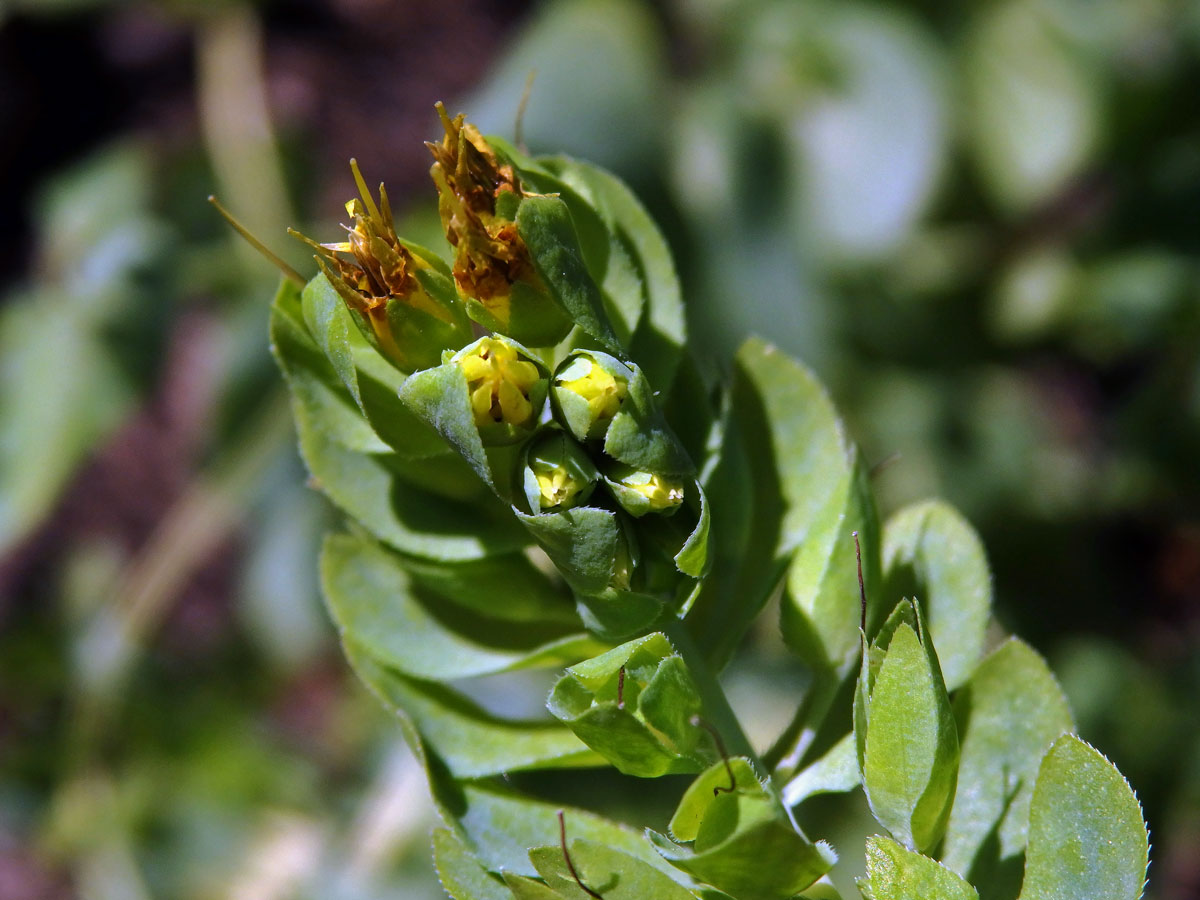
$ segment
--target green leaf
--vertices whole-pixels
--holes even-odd
[[[282,289],[272,310],[271,331],[273,350],[292,390],[293,411],[299,433],[301,454],[318,489],[379,539],[409,554],[439,560],[469,560],[521,549],[529,541],[505,507],[481,489],[479,499],[458,503],[406,484],[396,471],[409,468],[411,461],[391,453],[359,413],[304,327],[299,308],[299,293]]]
[[[787,592],[781,605],[782,627],[786,641],[806,662],[823,670],[848,670],[858,647],[860,608],[853,532],[859,532],[866,594],[873,609],[879,602],[879,527],[873,501],[854,447],[848,443],[828,395],[810,371],[770,345],[752,338],[738,352],[729,425],[721,429],[722,454],[704,484],[722,499],[714,502],[714,545],[722,557],[710,576],[714,588],[704,590],[688,617],[706,654],[720,662],[726,658],[787,571]]]
[[[357,405],[362,406],[354,357],[354,344],[366,344],[345,303],[324,274],[318,274],[303,288],[301,303],[304,321],[310,333]]]
[[[695,529],[689,535],[679,553],[675,555],[674,560],[679,571],[684,574],[697,578],[704,577],[713,560],[709,550],[709,536],[711,528],[711,514],[707,497],[703,488],[697,480],[694,487],[700,503],[700,512]]]
[[[322,274],[307,284],[301,299],[282,288],[272,311],[272,335],[275,352],[294,392],[303,391],[308,405],[321,408],[330,434],[349,447],[371,453],[392,449],[404,458],[413,460],[452,456],[452,451],[441,437],[412,413],[397,397],[406,377],[366,342],[359,332],[343,302]]]
[[[565,158],[554,158],[542,162],[590,202],[604,222],[610,244],[599,273],[593,267],[593,275],[605,293],[615,297],[642,295],[642,310],[629,344],[629,357],[643,369],[651,384],[665,392],[672,383],[687,339],[680,286],[668,245],[654,222],[627,186],[610,173],[584,162]],[[592,257],[585,254],[591,267]]]
[[[561,900],[561,895],[541,882],[533,879],[504,872],[504,879],[516,900]]]
[[[331,612],[345,639],[355,642],[379,662],[413,677],[430,680],[448,680],[528,668],[555,667],[587,657],[603,647],[581,633],[550,637],[562,628],[544,628],[526,622],[513,626],[456,608],[437,597],[422,596],[394,554],[367,540],[346,535],[327,538],[321,560],[322,587]],[[478,591],[487,592],[487,585],[477,585]]]
[[[535,566],[525,552],[498,554],[477,559],[458,562],[437,562],[415,557],[404,558],[404,567],[407,573],[418,585],[450,600],[457,605],[494,619],[518,623],[572,624],[578,622],[574,604],[563,583]]]
[[[599,289],[587,271],[567,206],[561,198],[549,196],[531,196],[523,199],[518,209],[516,219],[519,234],[528,248],[533,265],[543,282],[579,327],[598,342],[608,352],[622,356],[622,349],[605,314]]]
[[[1102,108],[1099,82],[1073,53],[1063,35],[1054,33],[1052,19],[1035,3],[1014,0],[981,8],[983,17],[963,46],[965,109],[970,113],[969,148],[995,202],[1007,211],[1021,212],[1053,195],[1085,166],[1095,150],[1101,132]]]
[[[748,760],[739,757],[717,763],[699,776],[687,790],[669,826],[676,840],[693,842],[690,850],[653,831],[647,832],[662,857],[696,879],[742,900],[784,900],[807,888],[828,871],[836,860],[836,854],[823,842],[812,844],[796,831],[775,799],[765,792]],[[733,792],[728,772],[733,770]]]
[[[538,874],[529,859],[529,848],[555,845],[559,839],[558,810],[563,807],[521,796],[503,784],[491,781],[451,782],[435,767],[432,772],[435,798],[444,817],[455,825],[465,842],[488,870],[530,877]],[[565,808],[568,838],[589,840],[632,856],[678,880],[685,878],[657,854],[641,832],[582,809]]]
[[[494,486],[494,477],[471,409],[466,380],[459,365],[447,363],[409,376],[400,392],[401,400],[424,422],[430,426],[458,451],[485,484]]]
[[[1042,761],[1031,801],[1025,873],[1020,900],[1076,900],[1138,900],[1143,894],[1149,850],[1148,834],[1136,796],[1118,770],[1098,752],[1074,735],[1064,735],[1056,741]]]
[[[975,532],[963,517],[949,505],[936,501],[928,501],[906,507],[889,518],[883,531],[884,593],[888,602],[897,602],[903,597],[918,597],[928,621],[947,689],[953,691],[965,681],[981,655],[991,606],[991,579],[983,548]]]
[[[867,839],[866,852],[867,875],[857,882],[865,900],[978,900],[978,895],[974,888],[955,873],[933,860],[913,852],[885,837],[874,836]]]
[[[627,643],[567,669],[552,690],[546,705],[554,716],[568,725],[587,745],[602,755],[624,774],[645,777],[701,771],[712,755],[697,750],[703,734],[690,720],[703,711],[700,696],[685,663],[660,632]]]
[[[433,833],[433,850],[434,862],[442,887],[453,900],[511,900],[511,894],[502,881],[490,875],[474,856],[458,834],[446,828],[436,828]]]
[[[731,786],[752,794],[761,793],[761,785],[750,761],[740,757],[730,758],[728,769],[723,762],[713,764],[695,779],[684,794],[669,824],[670,834],[679,842],[691,842],[697,839],[704,819],[716,800],[721,796],[731,796],[728,792],[717,794],[714,789],[725,789]],[[729,771],[734,774],[731,780]]]
[[[695,900],[695,895],[662,872],[633,856],[592,841],[571,839],[572,832],[568,821],[568,847],[573,865],[582,883],[608,900]],[[529,853],[531,861],[547,884],[558,896],[572,900],[585,900],[589,896],[579,888],[567,865],[560,845],[533,848]]]
[[[604,450],[607,455],[629,466],[663,475],[678,476],[689,475],[694,472],[694,465],[659,409],[650,383],[640,368],[631,365],[632,376],[628,384],[628,393],[605,433]]]
[[[779,556],[793,554],[787,578],[787,592],[781,609],[784,638],[807,662],[825,669],[841,669],[848,665],[858,647],[860,613],[855,549],[852,534],[858,531],[862,552],[864,582],[869,601],[878,596],[878,523],[874,505],[855,447],[848,441],[828,395],[811,372],[776,349],[756,340],[749,340],[738,353],[739,374],[752,386],[759,400],[769,435],[769,444],[749,448],[757,459],[751,466],[756,478],[765,478],[764,470],[775,470],[784,507],[777,549]]]
[[[43,519],[84,457],[123,419],[133,395],[111,356],[61,297],[48,292],[29,301],[13,301],[0,316],[0,485],[0,555]]]
[[[592,507],[580,507],[566,511],[527,515],[518,511],[518,517],[556,565],[573,589],[583,594],[600,594],[612,583],[620,538],[620,525],[614,512]]]
[[[954,795],[959,758],[959,743],[947,693],[925,628],[923,641],[908,623],[902,621],[892,635],[881,666],[871,689],[866,711],[866,731],[862,762],[863,784],[872,813],[899,841],[920,852],[936,845],[944,833]]]
[[[984,897],[1015,896],[1019,887],[1029,819],[1029,805],[1039,764],[1050,746],[1060,735],[1074,728],[1066,698],[1043,659],[1025,643],[1011,638],[987,657],[956,696],[954,704],[962,737],[962,751],[956,796],[941,857],[947,866],[981,887]]]
[[[474,778],[524,769],[595,766],[601,759],[586,748],[569,729],[552,720],[521,721],[504,719],[487,712],[463,695],[441,684],[410,678],[381,664],[363,647],[348,637],[344,643],[345,652],[357,674],[385,704],[408,717],[429,747],[457,778]]]
[[[783,791],[783,802],[790,807],[794,807],[810,797],[827,793],[842,793],[852,790],[861,784],[861,779],[854,735],[850,733],[840,740],[821,757],[803,770],[786,785]]]

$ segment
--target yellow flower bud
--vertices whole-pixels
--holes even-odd
[[[553,393],[556,415],[563,424],[580,440],[601,438],[628,395],[630,372],[628,367],[606,354],[582,351],[570,357],[559,369],[554,380]]]
[[[496,338],[482,338],[467,352],[456,359],[466,379],[475,423],[481,427],[497,423],[519,426],[531,425],[537,412],[531,397],[534,387],[542,377],[536,365],[527,359],[522,358],[515,346]]]
[[[614,497],[627,512],[636,517],[652,513],[673,514],[683,502],[685,495],[684,485],[681,480],[624,465],[615,465],[606,471],[605,478]]]
[[[677,507],[684,499],[684,490],[680,482],[667,479],[659,475],[646,472],[636,472],[620,480],[623,485],[646,498],[653,510],[660,511]]]
[[[527,452],[525,483],[526,496],[532,511],[542,511],[567,509],[582,503],[589,497],[599,476],[593,464],[581,447],[563,432],[553,428],[533,441]]]

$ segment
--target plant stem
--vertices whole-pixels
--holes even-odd
[[[805,754],[812,745],[837,693],[842,680],[835,671],[821,671],[816,673],[812,684],[787,727],[763,756],[763,764],[787,781],[798,770]]]

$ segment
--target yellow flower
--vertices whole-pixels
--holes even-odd
[[[482,426],[498,423],[520,426],[529,425],[536,412],[530,398],[531,390],[541,377],[539,370],[532,362],[521,358],[516,348],[506,342],[493,338],[482,338],[470,352],[457,359],[467,381],[470,401],[476,424]]]

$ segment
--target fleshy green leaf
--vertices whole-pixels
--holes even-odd
[[[507,872],[503,874],[505,882],[512,892],[512,896],[518,900],[561,900],[561,895],[541,882],[524,876],[515,875]]]
[[[400,394],[402,400],[422,421],[427,423],[458,451],[485,484],[493,485],[494,479],[471,409],[466,380],[460,367],[454,364],[449,363],[414,374],[406,380]]]
[[[742,900],[784,900],[813,884],[832,867],[837,855],[824,843],[811,844],[794,829],[776,800],[765,792],[747,759],[735,758],[715,764],[698,777],[686,792],[669,826],[676,840],[693,843],[691,848],[684,847],[653,831],[647,832],[659,853],[672,864],[701,881]],[[728,771],[732,770],[734,782],[731,786]]]
[[[582,740],[626,774],[647,777],[700,771],[711,757],[696,748],[704,733],[691,723],[692,716],[702,713],[702,701],[684,662],[661,633],[653,633],[569,668],[553,687],[547,705],[552,714],[568,725]]]
[[[604,450],[609,456],[627,465],[659,474],[676,476],[691,474],[694,470],[693,464],[659,409],[650,383],[639,367],[631,366],[633,377],[629,380],[628,394],[605,433]]]
[[[1043,659],[1025,643],[1012,638],[985,658],[953,701],[962,737],[962,752],[955,803],[943,847],[942,860],[950,868],[980,886],[984,897],[1014,897],[1019,889],[1029,817],[1029,805],[1039,764],[1053,741],[1074,727],[1065,696]]]
[[[616,297],[643,294],[643,308],[629,345],[630,356],[645,372],[651,384],[659,391],[666,391],[672,382],[687,337],[680,288],[669,247],[656,225],[626,185],[614,176],[592,165],[575,160],[559,158],[544,161],[557,175],[591,203],[607,227],[610,249],[604,257],[603,271],[592,273],[605,292]]]
[[[412,555],[444,560],[467,560],[521,549],[528,541],[507,510],[482,490],[478,500],[458,503],[407,485],[394,472],[408,463],[390,452],[357,411],[344,387],[329,384],[337,379],[304,328],[299,312],[299,294],[281,292],[271,315],[272,346],[292,389],[293,410],[300,439],[301,453],[316,486],[337,505],[385,543]]]
[[[934,847],[944,834],[954,795],[959,758],[959,742],[946,691],[925,629],[923,641],[909,624],[901,622],[894,631],[869,696],[862,766],[863,784],[872,813],[901,842],[918,851]]]
[[[809,662],[822,668],[843,668],[857,649],[860,613],[853,532],[859,532],[867,597],[871,599],[878,595],[878,520],[854,446],[848,441],[828,395],[812,373],[791,358],[758,340],[750,340],[738,352],[739,374],[754,386],[768,430],[769,445],[749,448],[762,461],[751,465],[756,478],[768,477],[764,470],[775,468],[784,508],[777,552],[784,555],[794,553],[787,578],[787,593],[781,608],[785,640]]]
[[[622,349],[605,314],[599,289],[588,273],[566,205],[561,198],[549,196],[531,196],[523,199],[518,209],[516,220],[519,233],[528,248],[531,260],[540,277],[578,326],[598,342],[606,351],[620,355]]]
[[[933,860],[913,852],[885,837],[874,836],[867,839],[866,852],[867,874],[857,882],[865,900],[978,900],[978,895],[973,887],[949,869]]]
[[[457,605],[494,619],[512,622],[554,624],[569,624],[578,622],[574,604],[564,585],[533,564],[525,552],[499,554],[460,562],[439,562],[413,557],[405,558],[404,567],[407,573],[418,585],[450,600]]]
[[[705,484],[721,498],[714,501],[715,544],[723,559],[710,576],[721,590],[705,590],[688,616],[706,653],[723,662],[790,566],[787,595],[781,605],[783,636],[809,664],[825,670],[850,668],[858,645],[860,609],[853,531],[859,532],[867,599],[874,605],[879,597],[879,529],[874,504],[854,447],[849,444],[826,392],[809,370],[768,344],[752,338],[739,349],[729,426],[724,429],[722,457]],[[722,526],[724,521],[745,522],[744,527]]]
[[[390,448],[408,460],[453,456],[451,450],[441,438],[402,404],[397,394],[406,377],[363,339],[343,301],[322,274],[310,281],[299,300],[293,292],[280,293],[273,308],[272,335],[276,353],[294,391],[303,390],[309,405],[319,405],[327,416],[336,418],[336,427],[331,420],[329,432],[347,446],[373,452]]]
[[[458,834],[446,828],[436,828],[433,833],[433,852],[435,866],[443,888],[453,900],[511,900],[511,894],[502,881],[490,875],[469,850]]]
[[[558,806],[521,796],[502,784],[486,781],[451,782],[436,768],[433,773],[435,799],[447,821],[453,822],[466,843],[489,871],[504,871],[530,878],[538,873],[529,860],[529,848],[555,845],[559,841]],[[588,840],[635,857],[677,880],[686,879],[657,854],[640,832],[582,809],[566,808],[565,815],[569,838]]]
[[[1138,900],[1143,894],[1149,849],[1148,835],[1137,798],[1117,768],[1094,749],[1074,735],[1064,735],[1056,741],[1042,761],[1030,805],[1028,843],[1021,900]]]
[[[991,578],[982,546],[975,532],[955,509],[937,500],[907,506],[889,518],[884,528],[883,554],[885,578],[884,591],[888,600],[894,602],[903,597],[919,597],[928,622],[948,690],[953,691],[965,681],[981,655],[991,606]]]
[[[457,778],[473,778],[530,768],[595,766],[601,759],[586,748],[569,729],[552,720],[523,721],[502,719],[482,709],[467,697],[441,684],[410,678],[379,663],[361,646],[347,638],[344,645],[348,657],[357,674],[385,704],[408,717],[429,746]]]
[[[319,274],[306,285],[302,292],[301,306],[305,323],[311,335],[356,403],[361,407],[362,403],[354,360],[354,343],[365,343],[344,301],[323,274]]]
[[[695,895],[662,872],[635,857],[592,841],[571,839],[570,823],[568,823],[568,847],[573,865],[582,882],[608,900],[694,900]],[[561,897],[571,900],[584,900],[588,895],[579,888],[566,863],[560,845],[533,848],[530,852],[531,861],[547,884]]]
[[[451,680],[526,668],[554,667],[579,660],[603,647],[583,634],[553,635],[563,629],[539,627],[527,622],[513,625],[469,613],[417,589],[395,555],[365,539],[348,536],[328,537],[321,559],[322,586],[332,614],[344,637],[359,645],[381,663],[423,680]]]
[[[793,807],[810,797],[827,793],[842,793],[852,790],[862,784],[855,744],[854,734],[850,733],[840,740],[821,757],[803,770],[786,785],[783,791],[784,804]]]

